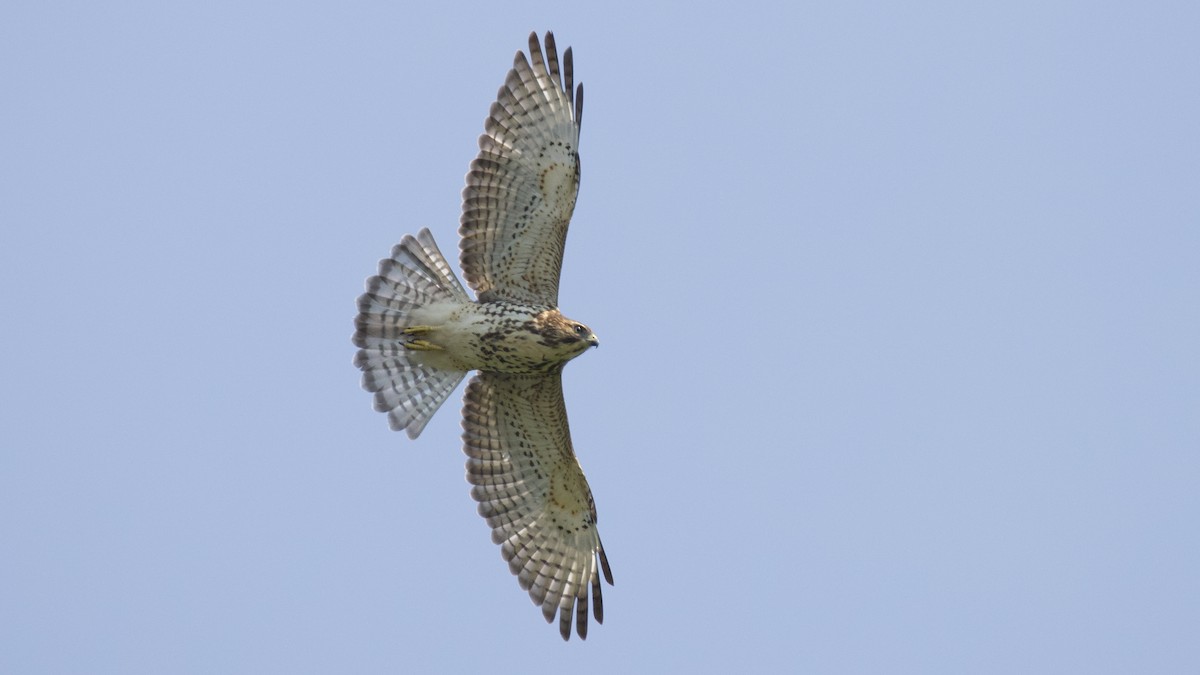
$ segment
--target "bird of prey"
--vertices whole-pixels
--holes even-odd
[[[465,390],[462,425],[468,482],[504,559],[549,623],[557,616],[563,640],[569,639],[573,618],[579,638],[586,638],[589,603],[598,624],[603,620],[600,573],[611,586],[612,576],[597,530],[593,496],[572,447],[560,376],[566,363],[599,343],[590,327],[566,317],[558,310],[558,290],[565,239],[578,192],[580,169],[578,146],[584,87],[574,85],[571,48],[560,62],[552,33],[546,33],[544,52],[535,33],[529,36],[529,54],[518,52],[486,120],[478,151],[466,177],[460,226],[460,259],[465,279],[477,297],[472,301],[427,230],[405,236],[366,284],[366,292],[359,297],[353,342],[359,349],[353,362],[362,372],[362,387],[374,394],[375,410],[386,413],[391,427],[415,439],[448,396],[470,371],[478,371]]]

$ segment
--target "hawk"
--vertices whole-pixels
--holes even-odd
[[[600,573],[611,586],[612,576],[596,527],[597,518],[591,491],[573,450],[560,378],[566,363],[599,343],[591,328],[565,317],[558,309],[558,288],[566,233],[578,192],[580,169],[578,152],[583,86],[574,86],[571,48],[560,62],[552,33],[546,33],[544,53],[535,32],[529,36],[529,57],[519,51],[487,118],[477,154],[466,177],[460,226],[460,260],[466,281],[477,297],[472,301],[426,228],[415,237],[406,235],[366,284],[366,291],[359,299],[353,342],[359,349],[353,362],[362,372],[362,387],[374,394],[375,410],[386,413],[391,427],[416,439],[434,413],[470,371],[478,371],[465,390],[462,427],[471,494],[511,570],[550,623],[558,616],[560,634],[568,640],[573,620],[580,639],[586,638],[589,603],[598,624],[603,620]]]

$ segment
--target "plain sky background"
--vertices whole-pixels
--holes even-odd
[[[1200,11],[1195,2],[631,3],[239,2],[6,2],[0,14],[0,671],[7,673],[335,673],[432,672],[1197,673],[1200,661]],[[566,393],[577,450],[592,485],[617,586],[605,589],[607,623],[565,645],[510,575],[467,493],[456,394],[415,443],[388,429],[352,367],[352,319],[364,279],[401,236],[427,226],[453,254],[463,179],[491,100],[531,29],[574,47],[577,78],[585,83],[582,190],[568,242],[561,294],[564,312],[593,326],[604,344],[566,368]]]

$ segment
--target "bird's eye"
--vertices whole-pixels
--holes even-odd
[[[579,335],[583,335],[586,331],[586,327],[581,324],[576,324],[574,327],[574,332]]]

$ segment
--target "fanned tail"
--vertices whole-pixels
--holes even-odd
[[[410,326],[410,315],[416,309],[437,302],[470,302],[469,297],[434,241],[429,229],[424,229],[415,237],[407,235],[393,248],[391,257],[380,261],[378,274],[367,279],[365,293],[359,297],[353,342],[359,349],[353,363],[363,371],[362,388],[375,394],[375,410],[387,413],[390,427],[395,430],[405,429],[410,438],[417,438],[429,420],[467,373],[434,368],[410,360],[404,330]]]

